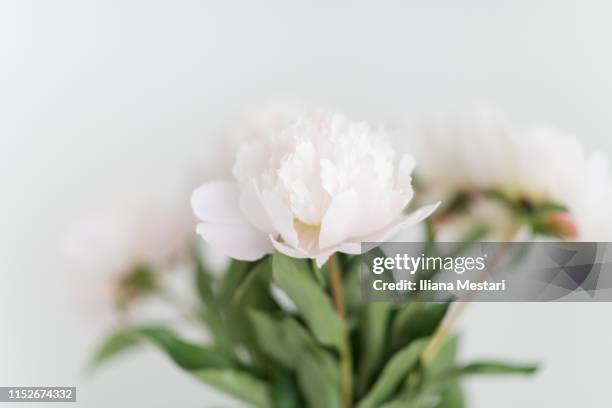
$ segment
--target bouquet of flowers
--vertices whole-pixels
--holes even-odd
[[[97,308],[109,310],[117,323],[92,360],[93,368],[142,344],[154,344],[187,374],[251,406],[285,408],[464,407],[461,378],[472,375],[531,374],[536,366],[495,361],[457,362],[458,337],[451,330],[461,308],[449,302],[366,302],[360,288],[361,243],[399,239],[428,242],[453,241],[468,245],[483,240],[604,239],[612,229],[596,216],[612,196],[606,161],[597,154],[586,154],[575,138],[543,125],[517,126],[488,111],[457,120],[440,119],[399,136],[337,114],[280,109],[256,116],[241,126],[230,178],[205,182],[192,193],[191,206],[198,221],[148,203],[108,212],[82,227],[69,243],[69,255],[81,279],[96,289],[86,297],[99,300]],[[148,300],[164,301],[174,313],[162,323],[149,321],[138,315],[138,304]],[[189,274],[192,296],[173,293],[168,278],[179,265],[177,274]],[[211,254],[221,254],[229,259],[221,273],[212,270]]]

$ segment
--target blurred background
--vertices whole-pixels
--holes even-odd
[[[265,2],[147,1],[55,1],[5,0],[0,3],[0,275],[0,385],[77,385],[79,407],[129,406],[180,407],[232,406],[236,404],[187,377],[153,349],[111,364],[93,377],[82,376],[82,368],[105,328],[81,313],[64,274],[59,243],[70,222],[91,210],[143,196],[175,201],[186,198],[190,171],[209,162],[229,123],[245,109],[276,95],[286,95],[337,107],[353,117],[379,123],[393,123],[428,112],[463,110],[480,105],[494,105],[516,120],[544,120],[581,137],[588,148],[612,154],[612,25],[612,3],[605,1],[477,1],[291,2],[271,0]],[[612,304],[553,304],[474,304],[462,318],[463,356],[541,361],[543,368],[535,378],[507,378],[468,381],[471,407],[592,407],[610,405],[609,378]]]

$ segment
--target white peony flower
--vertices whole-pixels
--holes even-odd
[[[139,296],[140,290],[152,289],[145,287],[153,283],[151,274],[172,267],[188,253],[190,236],[187,227],[186,218],[153,203],[140,202],[124,207],[110,208],[75,225],[66,238],[64,250],[68,268],[75,287],[86,308],[100,316],[107,316],[119,305]]]
[[[420,136],[418,145],[413,148],[421,165],[418,170],[418,180],[425,186],[426,198],[442,199],[446,204],[462,193],[477,199],[466,204],[467,211],[471,216],[478,215],[478,209],[472,207],[475,201],[482,207],[482,192],[495,192],[524,205],[533,207],[545,203],[558,204],[568,210],[551,214],[548,220],[550,231],[560,235],[583,240],[597,240],[608,239],[612,230],[606,208],[612,197],[612,184],[606,159],[599,154],[587,154],[577,138],[545,125],[539,124],[520,126],[509,123],[492,111],[482,111],[474,115],[458,120],[439,120],[432,123]],[[508,217],[498,217],[502,221],[496,228],[508,229]],[[489,225],[493,219],[485,214]]]
[[[371,129],[367,124],[352,122],[340,115],[319,113],[298,120],[280,132],[274,132],[245,144],[238,152],[233,170],[235,181],[208,183],[197,189],[192,196],[192,207],[197,217],[203,221],[197,228],[197,232],[214,247],[226,255],[243,260],[256,260],[275,249],[293,257],[314,258],[320,266],[335,252],[358,254],[363,241],[383,241],[400,230],[416,224],[432,213],[437,205],[425,206],[406,216],[402,213],[414,195],[410,178],[414,167],[414,159],[408,153],[398,160],[385,132]]]

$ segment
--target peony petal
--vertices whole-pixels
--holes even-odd
[[[404,229],[408,228],[422,221],[434,212],[440,204],[438,201],[437,203],[424,206],[403,217],[398,221],[392,224],[386,228],[378,232],[363,238],[361,242],[385,242]]]
[[[319,268],[323,266],[327,261],[332,254],[337,251],[327,251],[317,256],[316,255],[315,260],[316,264]]]
[[[191,206],[196,216],[203,221],[230,223],[241,222],[243,218],[238,205],[239,201],[239,188],[236,183],[221,181],[217,181],[203,184],[193,192],[191,199]]]
[[[323,218],[319,235],[319,248],[327,248],[341,243],[349,237],[350,230],[355,220],[358,198],[355,190],[347,190],[334,197]]]
[[[263,191],[261,195],[261,201],[276,232],[280,234],[284,241],[292,247],[298,247],[298,238],[297,233],[293,225],[293,215],[289,209],[281,200],[277,195],[269,191]]]
[[[277,240],[274,236],[270,235],[269,238],[274,248],[280,252],[288,256],[296,258],[309,258],[310,256],[305,252],[297,248],[291,247]]]
[[[249,261],[254,261],[273,251],[273,247],[265,234],[246,223],[235,223],[231,224],[219,223],[200,223],[197,227],[197,233],[215,249],[224,255],[240,260]]]
[[[398,186],[403,189],[412,190],[412,173],[415,167],[415,159],[409,154],[404,154],[400,160],[398,166]]]
[[[361,254],[361,242],[345,242],[338,246],[338,247],[335,252],[340,252],[354,255]]]
[[[270,221],[268,214],[262,204],[260,195],[254,181],[246,184],[241,193],[239,204],[241,212],[248,221],[251,224],[255,226],[260,230],[268,234],[276,233],[274,227]]]

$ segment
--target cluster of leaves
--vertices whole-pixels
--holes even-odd
[[[338,314],[331,299],[329,272],[326,267],[319,269],[308,260],[296,259],[277,253],[254,263],[233,261],[226,273],[217,278],[208,273],[199,257],[195,257],[195,285],[201,300],[200,317],[210,332],[213,344],[205,345],[187,341],[168,328],[159,326],[129,327],[113,332],[102,345],[92,362],[95,366],[124,351],[146,342],[156,345],[179,367],[194,377],[252,406],[266,408],[294,408],[305,407],[328,408],[352,406],[363,408],[383,407],[388,408],[411,407],[456,408],[465,406],[459,380],[466,375],[532,373],[536,367],[513,365],[495,362],[480,362],[464,365],[457,364],[457,337],[449,337],[437,354],[425,363],[422,357],[431,337],[442,321],[449,307],[448,303],[409,303],[362,302],[359,278],[360,257],[338,256],[344,290],[344,315]],[[285,293],[296,307],[290,309],[279,304],[271,290],[274,285]],[[349,404],[342,396],[343,375],[350,375]],[[349,359],[348,364],[343,366],[343,359]]]
[[[551,201],[533,201],[526,197],[514,197],[497,190],[485,190],[483,191],[465,191],[456,193],[443,208],[436,212],[434,216],[427,221],[431,227],[432,220],[443,221],[446,217],[465,212],[472,201],[479,197],[495,201],[503,206],[516,220],[520,226],[526,226],[534,236],[538,235],[563,239],[573,238],[575,232],[575,226],[559,221],[555,216],[569,215],[568,209],[561,204]],[[490,231],[487,225],[477,224],[468,234],[463,241],[467,243],[482,240]]]
[[[529,227],[533,234],[555,237],[563,239],[568,238],[569,232],[551,222],[551,215],[568,213],[568,209],[564,206],[552,201],[534,202],[526,198],[511,198],[501,192],[493,191],[488,191],[484,194],[490,198],[499,202],[503,205],[519,220],[525,225]]]

